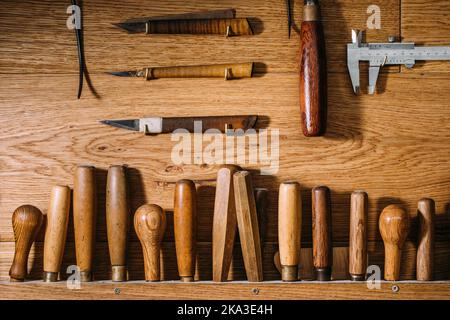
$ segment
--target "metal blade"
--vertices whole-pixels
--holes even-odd
[[[116,23],[112,24],[122,29],[127,31],[129,33],[142,33],[146,31],[146,23],[144,22],[123,22],[121,23]]]
[[[134,131],[139,131],[140,120],[138,119],[129,119],[127,120],[107,120],[101,121],[101,123],[115,127]]]
[[[142,77],[143,75],[142,71],[121,71],[119,72],[108,72],[106,73],[114,76],[123,77]]]

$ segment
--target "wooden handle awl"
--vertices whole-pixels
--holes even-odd
[[[50,201],[47,216],[47,225],[45,234],[43,263],[44,265],[44,274],[43,278],[45,282],[53,282],[58,280],[58,274],[60,270],[64,252],[68,227],[71,196],[71,191],[69,187],[65,186],[54,186],[51,192]]]
[[[217,177],[213,223],[213,242],[212,246],[213,266],[213,281],[218,282],[223,282],[227,280],[232,260],[233,250],[237,226],[236,205],[235,207],[233,176],[240,168],[236,166],[229,165],[222,167],[218,172]]]
[[[435,218],[435,202],[431,199],[424,198],[420,200],[418,204],[419,230],[419,237],[417,253],[417,280],[422,281],[432,281],[434,278],[434,240]]]
[[[384,268],[385,280],[390,281],[395,281],[400,279],[401,255],[401,251],[407,237],[409,230],[409,217],[406,211],[402,208],[396,205],[388,205],[382,212],[379,219],[379,228],[385,247],[385,263]]]
[[[263,281],[263,277],[262,260],[260,238],[254,192],[250,172],[246,171],[239,171],[234,174],[233,178],[238,226],[244,264],[248,281],[253,282]]]
[[[364,281],[366,277],[367,265],[367,230],[368,208],[368,197],[366,193],[362,191],[354,191],[351,196],[350,217],[349,258],[349,271],[352,281]]]
[[[194,282],[196,259],[197,224],[197,209],[196,188],[194,182],[190,180],[179,180],[175,186],[174,207],[174,232],[178,269],[180,277],[183,282]]]
[[[15,210],[12,216],[12,222],[15,240],[15,250],[13,262],[9,272],[12,281],[24,281],[27,275],[27,268],[29,252],[42,224],[43,216],[39,209],[30,205],[24,205]]]
[[[313,188],[312,193],[312,230],[313,252],[313,262],[315,269],[317,281],[330,281],[331,279],[333,258],[332,235],[331,197],[329,188],[324,186]]]
[[[108,171],[106,193],[106,217],[108,244],[112,270],[112,281],[127,281],[126,255],[127,249],[127,242],[129,226],[129,209],[127,193],[127,187],[126,170],[124,166],[111,166]]]
[[[91,166],[78,166],[76,170],[74,182],[73,201],[74,230],[75,234],[75,244],[77,265],[80,269],[80,281],[85,282],[92,281],[92,268],[95,242],[97,206],[96,193],[96,187],[95,168]]]
[[[319,6],[317,0],[306,0],[304,8],[304,18],[301,27],[301,45],[300,86],[300,104],[303,134],[308,137],[320,136],[326,133],[327,111],[327,80],[325,42],[324,35],[320,18]]]
[[[196,66],[159,67],[147,68],[145,74],[145,79],[148,80],[163,78],[221,78],[227,80],[243,78],[251,78],[253,73],[253,62],[248,63],[232,64],[202,65]]]
[[[134,227],[142,246],[144,259],[145,275],[146,281],[161,281],[160,268],[160,257],[161,243],[166,227],[166,216],[164,210],[156,205],[148,204],[140,207],[137,210],[134,217]]]
[[[282,279],[284,281],[298,281],[298,269],[301,244],[302,203],[300,193],[300,184],[292,181],[281,183],[279,190],[278,226],[279,250],[281,267]]]

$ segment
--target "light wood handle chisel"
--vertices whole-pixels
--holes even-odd
[[[156,205],[148,204],[140,207],[137,210],[134,217],[134,227],[142,246],[144,260],[145,276],[145,281],[161,281],[160,264],[160,258],[161,244],[164,234],[166,226],[166,215],[164,210]]]
[[[417,254],[417,264],[416,268],[417,276],[417,280],[422,281],[432,281],[434,278],[434,250],[435,242],[434,238],[435,222],[435,203],[433,199],[424,198],[419,201],[418,204],[419,232]]]
[[[331,201],[331,197],[329,188],[325,186],[320,186],[312,189],[312,230],[313,252],[313,262],[317,280],[322,281],[330,281],[331,279],[333,259],[332,234],[332,224]]]
[[[43,280],[46,282],[53,282],[57,281],[61,266],[65,247],[69,218],[71,199],[71,191],[69,187],[65,186],[56,186],[52,188],[47,216],[47,223],[44,244],[44,254],[43,259],[44,269]]]
[[[327,67],[325,47],[325,40],[322,25],[320,19],[319,0],[304,0],[303,21],[301,25],[300,82],[300,103],[302,126],[303,134],[308,137],[321,136],[325,134],[327,121]]]
[[[300,255],[301,241],[302,207],[300,191],[300,185],[298,182],[290,181],[288,182],[284,182],[280,185],[279,190],[278,226],[279,250],[282,278],[283,281],[298,281],[298,268]]]
[[[196,261],[197,222],[197,208],[196,187],[193,181],[189,180],[181,180],[176,183],[174,201],[174,231],[176,252],[179,276],[183,282],[190,282],[194,281]]]
[[[112,281],[119,282],[127,280],[127,245],[129,226],[129,222],[130,214],[128,202],[126,168],[123,166],[115,165],[110,167],[108,171],[106,191],[106,218],[107,232],[109,252],[112,269]]]
[[[95,168],[92,166],[77,166],[75,174],[73,196],[73,212],[74,222],[75,244],[77,265],[80,269],[80,278],[81,282],[87,282],[92,281],[93,261],[95,243],[96,229],[97,202],[96,195],[96,185]]]
[[[349,273],[352,281],[365,281],[367,270],[367,231],[368,209],[368,195],[363,191],[356,191],[351,194],[350,216],[349,257]]]
[[[13,262],[9,272],[11,282],[24,281],[28,273],[27,269],[29,253],[43,222],[43,213],[37,208],[30,205],[24,205],[15,210],[12,216],[12,223],[15,241],[15,250]]]
[[[409,217],[406,211],[402,208],[396,205],[390,205],[383,209],[379,219],[379,228],[385,247],[385,255],[384,276],[386,281],[396,281],[400,279],[401,257],[401,252],[409,231],[410,224],[409,221]]]

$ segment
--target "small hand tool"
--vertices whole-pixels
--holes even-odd
[[[226,133],[230,130],[239,130],[237,129],[247,130],[255,127],[258,117],[253,115],[245,115],[241,116],[221,116],[199,117],[154,117],[137,119],[119,120],[107,120],[101,121],[101,123],[119,128],[145,133],[147,135],[166,133],[171,133],[178,129],[184,129],[191,133],[198,132],[203,133],[210,129],[216,129],[223,133]]]
[[[304,0],[303,21],[301,25],[300,78],[300,104],[303,134],[308,137],[321,136],[326,133],[327,115],[327,68],[325,45],[325,40],[322,25],[320,19],[319,0]]]
[[[140,207],[137,210],[134,217],[134,227],[142,246],[143,252],[145,272],[145,281],[152,281],[152,282],[161,280],[160,267],[160,259],[161,241],[162,241],[166,226],[166,218],[165,211],[157,205],[148,204]]]
[[[434,240],[435,218],[435,202],[431,199],[425,198],[418,201],[418,213],[420,229],[418,238],[417,259],[417,265],[416,269],[417,275],[417,280],[422,281],[432,281],[434,278]]]
[[[390,205],[383,209],[379,219],[379,228],[385,247],[385,255],[384,276],[386,281],[396,281],[400,279],[401,255],[401,251],[408,235],[410,224],[408,215],[404,209],[396,205]]]
[[[282,182],[279,188],[278,226],[279,250],[282,278],[283,281],[298,281],[298,268],[300,255],[301,243],[302,206],[300,184],[294,181]]]
[[[291,0],[285,0],[286,2],[287,15],[288,21],[288,37],[290,40],[291,34],[292,24],[292,11]]]
[[[190,180],[181,180],[176,183],[174,199],[174,230],[176,253],[177,258],[178,270],[182,282],[193,282],[195,274],[196,258],[197,226],[197,209],[196,188],[194,182]]]
[[[154,34],[186,34],[209,35],[241,36],[248,35],[253,35],[252,28],[247,18],[235,18],[236,11],[231,8],[226,10],[221,10],[208,12],[191,13],[161,17],[152,17],[128,20],[114,25],[126,31],[131,34],[137,33]]]
[[[95,244],[96,224],[97,206],[95,168],[92,166],[77,166],[75,174],[73,196],[73,212],[74,222],[75,244],[77,265],[80,269],[80,278],[81,282],[87,282],[92,281],[92,268]]]
[[[112,269],[112,281],[116,282],[127,281],[127,276],[126,256],[127,250],[127,244],[129,225],[129,218],[130,214],[128,202],[127,190],[126,167],[119,165],[115,165],[110,167],[108,171],[106,191],[106,221],[109,252]]]
[[[165,78],[221,78],[225,80],[228,80],[244,78],[252,78],[254,64],[250,61],[249,63],[229,64],[204,65],[196,66],[157,67],[147,68],[139,70],[114,72],[108,72],[108,74],[121,77],[131,77],[142,78],[145,80],[149,80]]]
[[[365,281],[367,270],[367,232],[368,208],[368,195],[363,191],[356,191],[351,194],[350,216],[349,257],[349,273],[353,281]]]
[[[236,209],[234,197],[234,193],[233,174],[241,170],[238,166],[227,165],[218,170],[217,178],[215,198],[212,235],[213,235],[212,251],[213,263],[213,281],[218,282],[222,282],[227,281],[232,259],[234,245],[237,226],[237,222]]]
[[[43,267],[44,272],[43,279],[46,282],[54,282],[58,280],[58,275],[60,271],[62,261],[65,247],[69,217],[71,194],[70,188],[66,186],[56,186],[52,188],[47,216],[47,224],[45,234],[44,246]]]
[[[81,97],[83,87],[84,73],[85,69],[84,52],[84,46],[83,37],[82,33],[81,26],[77,26],[76,28],[75,26],[75,31],[77,43],[77,49],[79,64],[79,83],[77,97],[79,100]],[[76,0],[72,0],[72,5],[80,8],[80,15],[81,13],[81,7],[78,5]],[[79,17],[79,18],[81,22],[81,17]]]
[[[29,254],[33,243],[35,240],[43,221],[43,215],[39,209],[30,205],[24,205],[15,210],[12,216],[12,223],[15,240],[15,250],[13,262],[9,272],[11,282],[24,281],[28,273],[27,268]]]
[[[360,77],[359,62],[364,61],[369,62],[369,80],[368,93],[372,95],[375,93],[376,85],[381,67],[388,65],[404,65],[408,68],[414,68],[416,61],[435,60],[450,60],[450,46],[417,46],[413,43],[408,43],[396,42],[393,36],[389,37],[389,42],[385,43],[362,43],[363,31],[352,30],[352,43],[347,45],[347,58],[348,68],[355,95],[360,93]]]
[[[256,282],[263,281],[263,277],[262,260],[260,238],[254,194],[250,172],[246,171],[241,171],[234,173],[233,178],[235,198],[237,219],[243,259],[248,281],[251,282]]]
[[[313,261],[315,269],[316,277],[318,281],[330,281],[331,279],[333,259],[332,234],[332,224],[331,201],[331,197],[329,188],[325,186],[314,187],[312,191],[312,231],[313,253]]]

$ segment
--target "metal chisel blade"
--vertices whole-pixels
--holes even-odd
[[[138,119],[130,119],[126,120],[106,120],[100,121],[101,123],[115,127],[134,131],[139,131],[140,129],[140,120]]]
[[[128,32],[129,33],[141,33],[146,32],[146,22],[123,22],[119,23],[114,23],[112,24]]]
[[[142,71],[121,71],[117,72],[106,72],[106,73],[114,76],[123,77],[141,77],[143,76]]]

